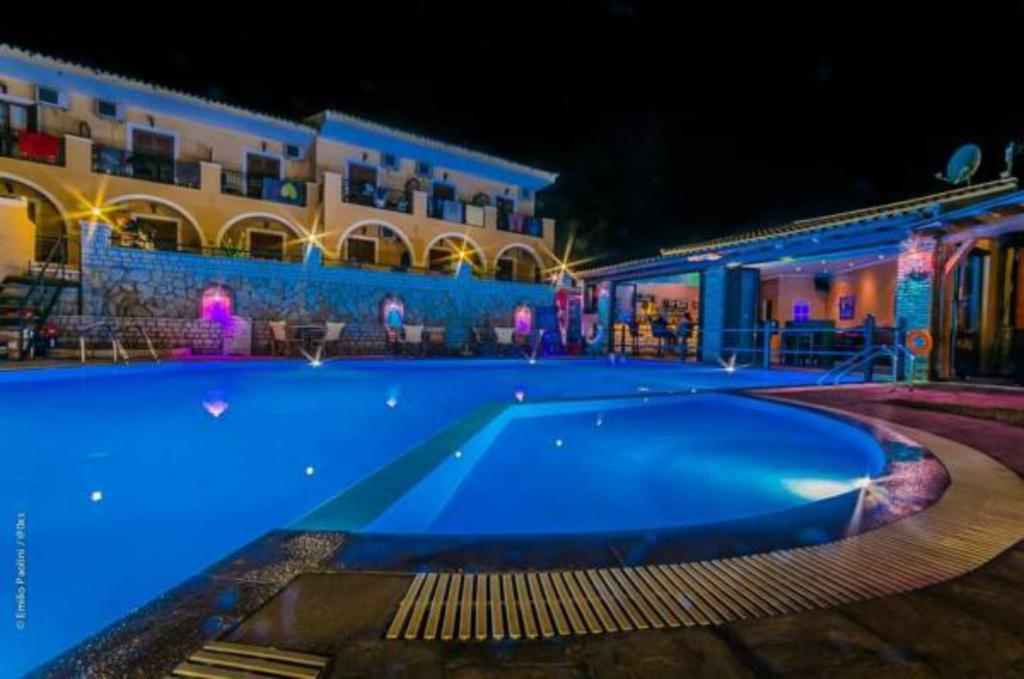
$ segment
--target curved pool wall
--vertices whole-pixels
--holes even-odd
[[[839,495],[859,495],[861,482],[879,474],[885,467],[885,456],[878,442],[865,430],[804,409],[727,394],[699,393],[694,395],[641,397],[511,405],[469,439],[443,457],[435,469],[414,484],[368,525],[360,527],[362,532],[392,534],[537,536],[648,531],[721,523],[785,511]],[[330,521],[320,520],[315,528],[331,529]]]
[[[334,361],[317,370],[299,361],[189,362],[154,365],[25,370],[0,373],[4,454],[0,456],[0,508],[11,526],[0,538],[0,552],[13,556],[23,547],[27,558],[27,616],[23,630],[14,628],[14,601],[8,605],[9,621],[0,632],[0,655],[8,672],[19,674],[97,631],[270,530],[283,527],[485,403],[547,400],[661,392],[813,384],[816,374],[744,369],[731,374],[716,368],[636,361],[614,364],[603,361],[422,361],[386,361]],[[15,582],[16,558],[0,559],[0,579]],[[24,519],[23,541],[14,526]]]

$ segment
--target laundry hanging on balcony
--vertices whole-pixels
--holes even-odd
[[[265,177],[262,181],[262,198],[279,202],[300,205],[304,202],[300,185],[297,182],[289,180],[281,180],[270,177]]]
[[[484,227],[484,216],[485,212],[483,207],[477,205],[467,204],[465,206],[465,223],[471,225]]]
[[[445,200],[443,208],[443,217],[445,221],[463,223],[463,205],[461,202],[453,200]]]
[[[18,130],[17,135],[19,152],[24,158],[51,163],[57,163],[60,155],[60,138],[48,134],[23,130]]]

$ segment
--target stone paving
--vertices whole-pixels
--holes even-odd
[[[394,677],[715,677],[775,676],[798,677],[1024,677],[1024,548],[1023,542],[980,569],[960,578],[916,592],[850,604],[828,610],[732,623],[718,628],[695,628],[525,642],[469,643],[394,642],[381,639],[387,619],[379,614],[381,602],[398,597],[408,580],[383,576],[308,574],[299,577],[284,592],[234,631],[230,640],[252,643],[268,643],[336,656],[331,677],[389,676]],[[890,387],[852,389],[787,391],[787,397],[855,411],[932,432],[983,450],[1024,475],[1024,427],[892,405],[895,394]]]

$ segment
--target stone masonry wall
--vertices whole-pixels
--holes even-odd
[[[61,330],[58,346],[71,349],[77,348],[79,337],[84,334],[89,348],[109,348],[109,335],[97,325],[106,323],[117,329],[119,338],[130,349],[146,349],[144,337],[136,330],[141,327],[159,351],[184,347],[191,349],[192,353],[208,355],[221,353],[223,344],[222,330],[220,324],[196,319],[113,317],[74,315],[55,315],[50,318]]]
[[[470,277],[434,276],[327,267],[315,263],[301,264],[128,249],[110,245],[109,226],[83,224],[82,278],[84,314],[120,318],[197,319],[202,291],[212,284],[220,284],[230,289],[234,302],[234,314],[254,320],[254,350],[260,350],[266,321],[282,319],[292,323],[344,321],[356,326],[380,326],[379,311],[381,301],[389,294],[404,301],[406,323],[446,326],[446,342],[451,348],[466,342],[472,326],[488,323],[510,325],[512,311],[520,302],[533,306],[553,304],[553,289],[548,285],[474,279]]]
[[[936,241],[930,238],[914,237],[902,245],[897,264],[897,279],[895,309],[896,318],[904,320],[909,330],[920,329],[931,330],[932,314],[933,287],[935,279],[936,253]],[[915,362],[915,379],[928,379],[930,357],[919,357]]]

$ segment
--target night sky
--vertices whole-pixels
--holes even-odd
[[[1002,168],[1002,149],[1010,138],[1024,137],[1024,67],[1019,42],[1023,25],[1021,4],[987,8],[978,3],[943,4],[859,3],[761,3],[753,8],[726,2],[716,11],[687,3],[569,2],[536,3],[381,2],[247,6],[254,20],[220,26],[209,11],[156,12],[153,19],[127,20],[124,11],[90,6],[43,23],[36,7],[24,22],[6,9],[0,40],[260,111],[295,118],[333,108],[561,173],[558,184],[541,194],[541,210],[577,232],[575,256],[600,255],[605,262],[656,253],[657,248],[777,222],[903,198],[945,188],[933,177],[959,143],[981,144],[985,155],[977,180],[994,178]]]

